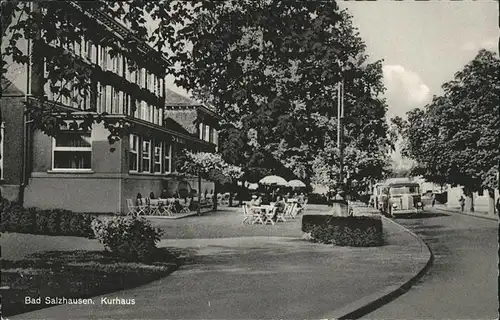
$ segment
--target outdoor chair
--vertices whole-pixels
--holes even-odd
[[[272,207],[272,209],[266,212],[265,216],[266,216],[265,224],[270,224],[274,225],[275,223],[272,218],[273,218],[275,213],[278,208],[276,207]]]
[[[182,208],[179,213],[182,214],[186,213],[190,213],[190,209],[191,201],[186,201],[186,203],[185,204],[181,204],[182,206]]]
[[[163,201],[165,202],[160,202],[158,205],[158,214],[161,216],[171,216],[173,215],[171,202],[170,204],[168,200]]]
[[[250,209],[249,209],[252,214],[253,219],[252,224],[257,224],[255,223],[264,224],[264,220],[262,218],[262,213],[260,209],[260,208],[251,207]]]
[[[279,210],[277,214],[277,217],[276,222],[286,222],[285,216],[287,208],[285,207],[283,210]]]
[[[287,216],[293,219],[295,218],[296,204],[295,202],[291,202],[293,203],[289,203],[285,209],[285,216]]]
[[[138,199],[138,206],[137,204],[138,210],[137,215],[147,215],[148,211],[148,205],[145,198],[142,198]]]
[[[298,206],[295,210],[294,216],[296,216],[301,213],[305,211],[306,209],[306,207],[308,200],[306,199],[303,204],[299,207]]]
[[[141,212],[141,210],[142,210],[140,206],[135,206],[132,199],[126,199],[127,206],[128,210],[128,215],[138,216]]]
[[[251,213],[248,209],[247,205],[245,204],[243,204],[242,207],[244,217],[242,223],[243,225],[246,222],[250,223],[253,222],[253,213]]]

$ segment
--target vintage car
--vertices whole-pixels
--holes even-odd
[[[388,183],[388,196],[386,213],[392,216],[400,214],[414,214],[418,213],[422,211],[424,207],[422,201],[420,191],[420,185],[417,183],[408,181],[410,182],[400,182]]]

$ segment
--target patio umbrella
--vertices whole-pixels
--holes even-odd
[[[284,178],[274,175],[270,175],[272,176],[267,176],[263,178],[259,181],[259,184],[266,185],[286,186],[287,186],[287,182]]]
[[[294,188],[299,188],[306,187],[305,183],[299,180],[291,180],[288,182],[288,186]]]
[[[268,186],[287,186],[287,181],[283,178],[279,176],[273,175],[269,176],[267,176],[263,178],[259,181],[259,185],[260,184]],[[275,188],[273,188],[272,193],[272,199],[274,199],[275,195]]]

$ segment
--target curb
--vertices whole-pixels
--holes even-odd
[[[466,216],[474,217],[491,220],[498,221],[499,221],[499,218],[497,216],[493,216],[477,214],[468,213],[455,210],[451,209],[445,209],[433,207],[430,211],[435,210],[448,213],[454,214],[458,214]]]
[[[390,302],[406,292],[425,274],[434,261],[434,257],[428,245],[413,232],[392,220],[382,216],[383,221],[387,221],[391,223],[395,224],[416,239],[417,242],[420,243],[421,247],[427,261],[423,268],[412,276],[411,279],[399,284],[389,286],[376,293],[364,297],[348,305],[329,314],[328,319],[356,319],[361,317]]]

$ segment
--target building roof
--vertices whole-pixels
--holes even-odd
[[[193,107],[197,106],[201,106],[201,104],[197,102],[175,92],[169,89],[166,89],[166,95],[165,102],[166,106],[193,106]]]
[[[205,113],[217,119],[222,119],[220,115],[218,115],[215,111],[208,107],[187,97],[177,93],[169,89],[166,89],[165,106],[169,109],[179,109],[183,110],[190,109],[196,109]]]
[[[1,77],[1,85],[2,95],[7,96],[23,96],[26,94],[16,86],[11,81],[6,78]]]

